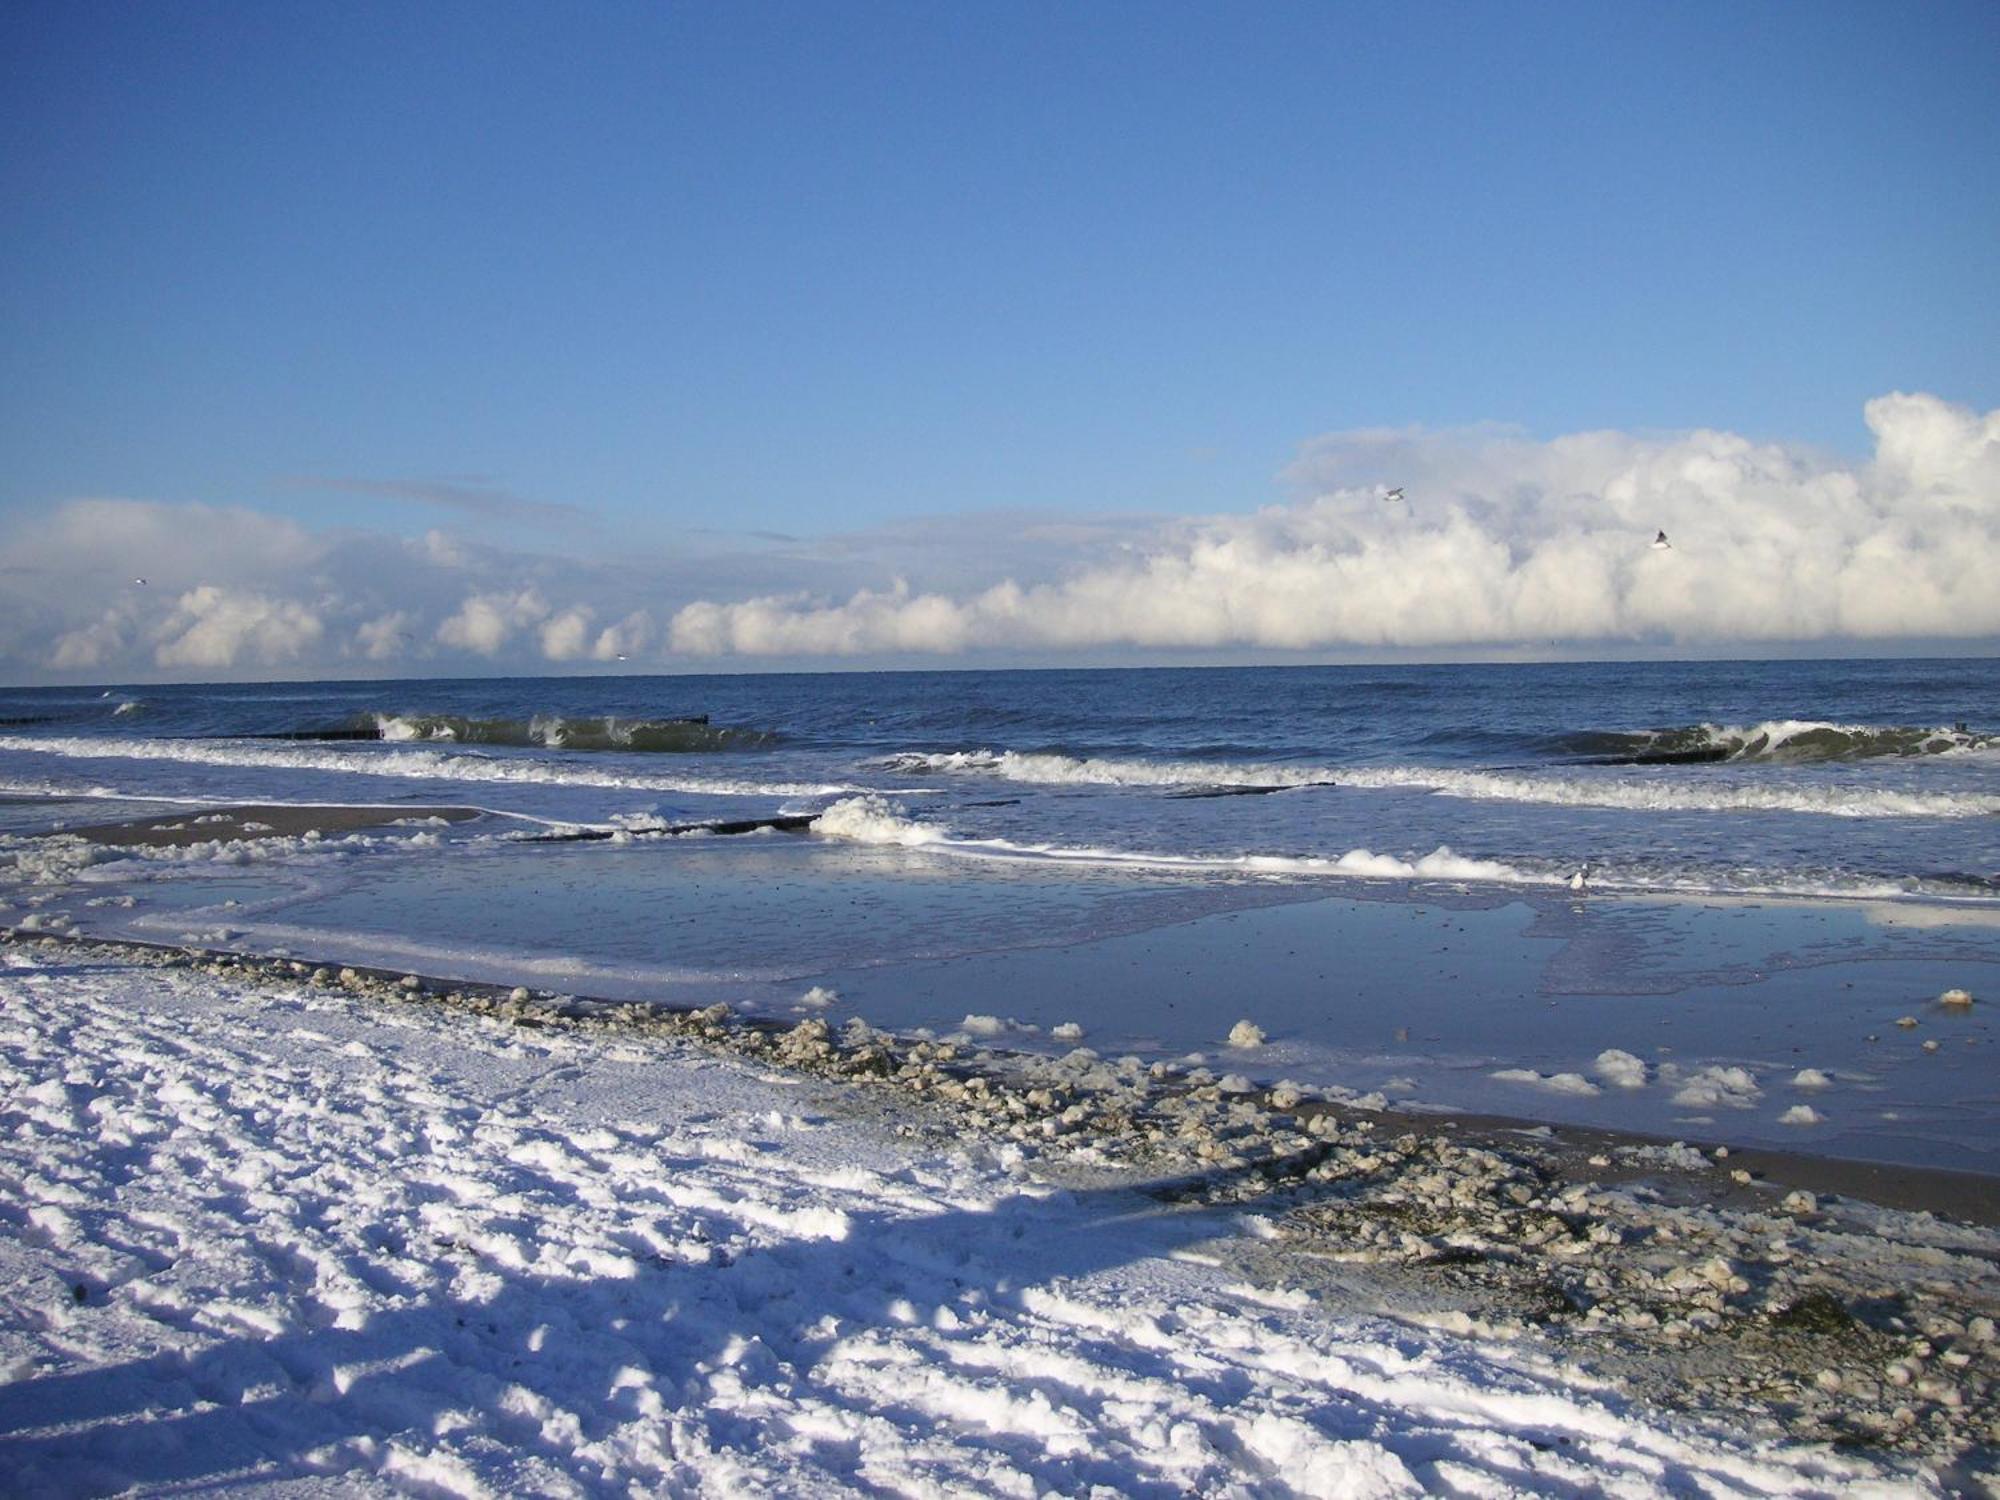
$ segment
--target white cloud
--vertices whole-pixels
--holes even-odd
[[[1859,467],[1828,463],[1800,451],[1710,430],[1663,438],[1591,432],[1537,444],[1501,429],[1340,434],[1308,444],[1287,477],[1305,493],[1296,503],[1162,527],[1133,560],[1091,565],[1058,582],[1003,581],[968,595],[863,588],[841,603],[775,593],[738,602],[700,601],[681,608],[668,625],[671,649],[690,656],[854,655],[1002,647],[1048,650],[1119,646],[1173,650],[1487,646],[1525,642],[1782,642],[1833,638],[1984,637],[2000,629],[2000,441],[2000,412],[1983,416],[1925,395],[1892,395],[1867,405],[1878,458]],[[1407,490],[1402,504],[1381,498],[1388,481]],[[1656,530],[1669,533],[1671,549],[1649,547]]]
[[[655,627],[651,613],[643,609],[634,611],[615,624],[606,626],[598,635],[590,650],[591,658],[598,661],[614,661],[646,650],[654,639]]]
[[[295,601],[271,598],[258,592],[235,592],[213,585],[204,585],[182,594],[173,612],[158,630],[155,659],[159,666],[227,670],[245,662],[268,666],[296,659],[323,636],[325,626],[315,613]]]
[[[122,611],[108,608],[97,621],[63,633],[55,642],[49,664],[59,670],[86,670],[99,667],[117,659],[126,650],[129,622]]]
[[[356,643],[369,661],[382,661],[394,659],[404,654],[412,636],[413,618],[407,611],[395,610],[361,624],[355,632]]]
[[[578,605],[563,611],[542,625],[540,635],[542,655],[550,661],[569,661],[584,657],[588,648],[588,634],[592,613],[589,607]]]
[[[321,674],[430,666],[441,647],[504,671],[562,662],[890,659],[1005,653],[1016,662],[1147,650],[1171,656],[1280,651],[1356,655],[1379,649],[1471,654],[1558,645],[1607,653],[1660,647],[1784,649],[1792,642],[1990,641],[2000,630],[2000,412],[1982,415],[1926,395],[1887,395],[1866,406],[1875,456],[1858,464],[1714,430],[1659,436],[1597,431],[1536,442],[1506,428],[1348,432],[1308,442],[1282,476],[1289,498],[1256,511],[1190,518],[1001,512],[949,515],[783,543],[693,535],[662,555],[592,560],[505,550],[478,536],[432,531],[419,538],[324,530],[244,509],[89,498],[10,518],[0,530],[0,675],[241,675],[278,667]],[[1672,550],[1646,545],[1663,528]]]
[[[538,592],[530,586],[513,594],[481,593],[466,597],[458,611],[438,626],[435,639],[447,646],[491,657],[497,654],[515,629],[532,625],[546,617],[549,609]]]

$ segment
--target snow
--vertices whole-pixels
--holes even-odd
[[[1589,1096],[1599,1094],[1599,1088],[1580,1074],[1573,1072],[1560,1072],[1544,1075],[1532,1069],[1510,1068],[1492,1071],[1489,1076],[1498,1081],[1516,1083],[1558,1094]]]
[[[1063,1184],[1038,1175],[1017,1148],[927,1142],[878,1099],[733,1060],[686,1042],[544,1028],[307,988],[275,989],[47,947],[0,948],[0,1470],[16,1495],[184,1491],[566,1496],[616,1493],[1285,1495],[1938,1493],[1927,1477],[1662,1414],[1555,1360],[1536,1340],[1469,1339],[1343,1309],[1245,1275],[1233,1247],[1253,1239],[1235,1212],[1167,1207],[1124,1184]]]

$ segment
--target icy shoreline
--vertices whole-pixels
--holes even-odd
[[[1396,1494],[1445,1487],[1508,1493],[1632,1483],[1657,1493],[1719,1483],[1756,1493],[1940,1492],[1992,1483],[1994,1233],[1804,1196],[1730,1211],[1658,1187],[1717,1176],[1713,1161],[1606,1157],[1601,1186],[1566,1176],[1534,1135],[1503,1146],[1385,1128],[1376,1116],[1094,1058],[1034,1059],[809,1022],[788,1029],[457,986],[440,995],[394,975],[31,938],[0,949],[7,1297],[0,1333],[0,1460],[32,1494],[206,1480],[271,1492],[380,1483],[455,1493],[907,1489]]]

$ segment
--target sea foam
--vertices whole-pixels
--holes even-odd
[[[310,743],[263,744],[238,740],[191,740],[8,736],[0,736],[0,749],[86,760],[166,761],[210,766],[290,770],[439,781],[496,783],[741,796],[812,797],[864,791],[852,784],[777,782],[717,777],[633,775],[570,762],[426,748],[362,749]]]
[[[1981,817],[2000,814],[2000,795],[1971,792],[1915,792],[1884,787],[1770,784],[1738,781],[1695,781],[1634,770],[1612,776],[1500,771],[1414,765],[1350,766],[1209,762],[971,750],[901,753],[879,762],[886,768],[910,774],[983,774],[1025,784],[1110,786],[1114,787],[1415,790],[1474,800],[1662,812],[1787,811],[1846,818]]]

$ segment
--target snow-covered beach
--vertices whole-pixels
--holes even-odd
[[[0,988],[4,1305],[0,1310],[0,1461],[13,1494],[236,1492],[986,1494],[1928,1494],[1991,1483],[1991,1451],[1939,1419],[1990,1405],[1994,1235],[1901,1215],[1814,1232],[1823,1209],[1769,1204],[1741,1245],[1791,1240],[1793,1257],[1852,1258],[1914,1298],[1891,1314],[1855,1299],[1853,1326],[1816,1333],[1822,1356],[1788,1400],[1676,1411],[1607,1328],[1627,1372],[1464,1290],[1398,1298],[1368,1274],[1437,1259],[1298,1235],[1287,1214],[1342,1195],[1326,1188],[1146,1192],[1160,1173],[1118,1169],[1118,1154],[964,1130],[964,1117],[809,1067],[818,1031],[745,1049],[651,1025],[579,1024],[503,1002],[453,1003],[399,984],[30,938],[6,946]],[[1743,1328],[1703,1310],[1768,1294],[1690,1247],[1688,1355],[1720,1390]],[[1797,1436],[1799,1407],[1832,1403],[1865,1349],[1893,1412],[1875,1444],[1842,1450]]]

